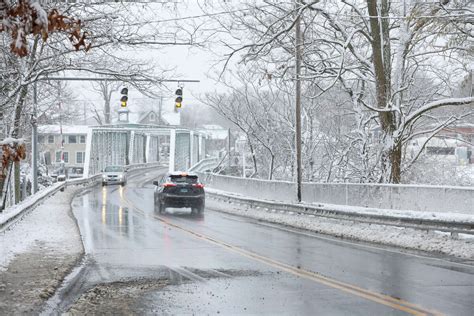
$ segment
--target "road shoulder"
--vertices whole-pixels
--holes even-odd
[[[361,223],[355,221],[325,218],[312,215],[298,214],[294,212],[284,213],[273,210],[268,210],[260,208],[250,208],[245,205],[234,203],[224,203],[211,198],[206,199],[206,207],[215,211],[251,218],[261,221],[282,225],[321,234],[338,237],[343,239],[366,242],[374,244],[386,245],[402,249],[420,251],[438,255],[454,257],[463,260],[472,260],[474,257],[474,239],[470,238],[464,238],[454,239],[445,233],[428,232],[407,228],[403,228],[379,224]]]
[[[72,198],[83,188],[77,187],[71,187],[62,192],[56,193],[54,197],[48,199],[8,229],[0,233],[0,314],[4,315],[19,314],[39,314],[43,307],[44,302],[51,296],[60,285],[64,278],[82,258],[84,251],[76,221],[72,213],[71,204]]]

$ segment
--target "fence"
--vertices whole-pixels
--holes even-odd
[[[474,214],[474,187],[460,187],[413,185],[375,184],[348,184],[342,183],[338,184],[322,183],[303,183],[302,190],[302,200],[307,203],[318,203],[402,210],[441,212],[450,212],[468,214]],[[240,194],[249,197],[291,203],[296,202],[296,184],[292,182],[260,180],[218,175],[206,173],[200,175],[206,185],[211,188]]]

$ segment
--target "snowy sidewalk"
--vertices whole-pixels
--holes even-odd
[[[41,311],[42,305],[54,292],[64,278],[82,257],[83,249],[80,235],[71,211],[70,203],[75,193],[83,188],[72,186],[62,192],[58,192],[52,197],[47,199],[21,220],[5,231],[0,233],[0,314],[37,314]]]

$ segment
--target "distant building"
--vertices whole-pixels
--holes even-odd
[[[197,130],[206,134],[207,135],[206,146],[206,151],[212,156],[221,157],[223,152],[227,150],[228,142],[229,130],[219,125],[215,125],[207,124],[209,125],[204,125]]]
[[[86,141],[88,126],[82,126],[78,125],[74,126],[62,126],[62,135],[60,125],[40,125],[38,129],[39,157],[41,163],[49,167],[59,167],[61,162],[61,144],[63,144],[63,158],[66,167],[83,167],[85,160]]]
[[[473,147],[462,140],[448,137],[443,137],[443,135],[438,135],[427,141],[427,137],[419,137],[411,140],[407,148],[407,153],[410,158],[414,158],[420,149],[424,146],[423,151],[427,156],[437,158],[455,164],[466,165],[464,164],[474,163],[474,157],[472,157]]]
[[[466,141],[468,143],[474,144],[474,124],[466,123],[462,124],[458,124],[451,126],[446,127],[441,130],[436,136],[448,138],[455,138],[457,139]]]
[[[162,113],[161,118],[158,111],[150,110],[148,111],[142,111],[135,113],[139,115],[133,115],[131,119],[131,123],[146,124],[167,125],[176,126],[180,125],[180,115],[176,113]]]
[[[139,105],[134,105],[132,104],[128,106],[129,112],[129,123],[136,124],[149,124],[160,125],[179,126],[181,123],[181,117],[180,112],[174,111],[174,103],[172,107],[167,104],[163,104],[161,107],[159,103],[151,102],[152,100],[148,100],[149,102],[144,102]],[[117,123],[117,117],[114,117],[113,123]]]

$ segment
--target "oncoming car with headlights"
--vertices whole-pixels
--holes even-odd
[[[104,186],[110,184],[118,184],[125,185],[127,181],[126,175],[126,171],[125,167],[121,166],[107,166],[104,170],[102,174],[102,185]]]

